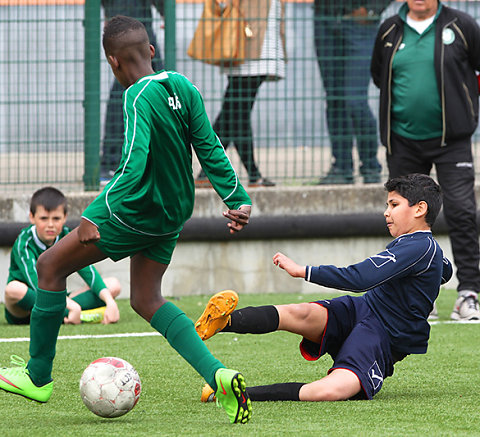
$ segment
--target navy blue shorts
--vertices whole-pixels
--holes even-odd
[[[327,352],[333,359],[334,363],[328,373],[336,369],[347,369],[356,374],[360,381],[362,389],[355,398],[370,399],[382,388],[384,378],[392,375],[394,370],[392,353],[388,335],[379,320],[362,297],[343,296],[329,300],[320,300],[314,303],[321,305],[328,310],[328,318],[324,334],[320,345],[304,338],[299,346],[304,359],[315,360]]]

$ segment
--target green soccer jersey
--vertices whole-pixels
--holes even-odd
[[[420,34],[408,24],[407,19],[408,9],[406,3],[399,12],[400,17],[404,20],[404,32],[402,42],[394,56],[392,66],[393,70],[392,87],[392,131],[406,138],[417,140],[425,140],[442,136],[442,110],[434,63],[434,55],[436,27],[436,20],[441,9],[441,4],[432,24]]]
[[[30,288],[36,292],[38,288],[38,280],[36,266],[37,259],[48,247],[39,239],[34,224],[22,229],[14,244],[11,252],[10,259],[9,276],[7,282],[16,280],[26,284]],[[99,273],[94,266],[88,266],[78,271],[78,273],[89,287],[94,294],[98,295],[102,289],[107,288]],[[64,226],[62,231],[55,241],[54,244],[70,232],[69,228]]]
[[[202,98],[197,88],[183,75],[170,71],[162,71],[142,78],[125,90],[123,100],[125,134],[121,162],[114,176],[101,193],[84,211],[83,217],[99,226],[109,220],[113,220],[139,234],[156,236],[179,232],[192,213],[194,202],[194,180],[192,166],[192,147],[216,191],[229,209],[237,209],[242,205],[251,205],[251,200],[244,189],[208,119]]]

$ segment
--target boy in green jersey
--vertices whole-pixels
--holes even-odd
[[[10,257],[9,274],[5,291],[5,318],[9,324],[30,324],[30,314],[35,302],[38,286],[36,263],[39,256],[71,231],[65,224],[67,216],[67,202],[65,196],[57,189],[53,187],[45,187],[36,191],[31,198],[29,218],[32,225],[22,229],[13,246]],[[119,318],[119,313],[117,305],[114,299],[119,295],[121,288],[119,281],[113,277],[103,279],[94,266],[90,265],[77,271],[87,285],[83,288],[68,294],[66,301],[66,307],[64,323],[71,324],[77,324],[83,322],[101,321],[105,324],[118,322]],[[93,312],[81,311],[97,309]]]
[[[194,183],[192,167],[192,146],[213,186],[229,209],[225,213],[231,233],[236,233],[249,223],[251,201],[241,184],[209,122],[200,93],[183,75],[168,71],[154,72],[151,63],[154,52],[143,24],[132,18],[117,15],[106,23],[103,35],[103,45],[107,59],[116,78],[126,89],[123,96],[125,135],[120,165],[111,181],[85,211],[78,227],[39,257],[37,264],[40,289],[31,315],[30,360],[26,366],[0,369],[0,388],[42,402],[49,401],[53,387],[51,374],[57,338],[65,306],[65,282],[68,275],[85,266],[109,257],[114,260],[131,257],[131,304],[134,310],[163,335],[170,344],[215,389],[217,398],[233,423],[246,423],[251,415],[251,403],[245,391],[246,385],[242,373],[228,369],[212,355],[196,333],[193,323],[179,308],[161,296],[161,281],[170,261],[177,239],[185,221],[191,216],[194,200]]]

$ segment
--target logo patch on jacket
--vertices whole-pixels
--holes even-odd
[[[455,40],[455,33],[449,28],[445,28],[442,33],[442,40],[445,45],[449,45],[453,43]]]
[[[394,254],[387,250],[383,252],[372,256],[368,258],[375,266],[375,267],[380,268],[386,264],[392,262],[396,263],[396,258]]]

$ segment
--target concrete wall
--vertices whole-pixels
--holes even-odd
[[[344,266],[354,263],[382,250],[391,239],[384,226],[382,217],[386,196],[382,184],[367,186],[329,187],[281,187],[270,189],[261,188],[249,190],[254,204],[251,222],[245,233],[230,238],[226,225],[221,216],[224,206],[214,191],[208,189],[198,190],[193,218],[186,224],[184,238],[179,241],[170,266],[164,278],[163,295],[176,296],[194,294],[211,294],[220,290],[231,288],[241,293],[276,292],[314,293],[326,290],[301,280],[292,278],[272,264],[272,257],[278,250],[283,252],[301,264],[332,264]],[[16,197],[0,198],[0,225],[6,226],[14,222],[27,222],[28,196],[20,195]],[[114,263],[108,259],[96,265],[103,276],[117,276],[123,285],[122,297],[129,297],[129,259]],[[70,220],[76,221],[87,204],[94,198],[94,194],[76,193],[66,193],[69,200]],[[7,280],[10,247],[0,247],[0,299],[3,299],[3,287]],[[300,232],[289,232],[295,225],[291,216],[296,217],[298,225],[303,226],[302,218],[318,218],[318,230],[312,222],[305,231],[314,236],[295,237]],[[363,236],[348,235],[352,233],[365,234],[357,225],[361,222],[363,227],[369,226],[364,217],[378,218],[373,227],[375,231]],[[441,229],[436,236],[446,255],[452,260],[448,238]],[[81,278],[73,274],[69,282],[70,289],[81,285]],[[205,232],[205,223],[214,223],[215,234]],[[456,285],[456,279],[452,279],[446,286],[453,289]],[[269,225],[279,231],[269,233]],[[266,239],[259,239],[259,235],[264,235]],[[285,222],[285,232],[281,231]]]

